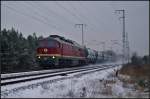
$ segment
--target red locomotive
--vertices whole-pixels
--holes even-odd
[[[112,57],[112,56],[106,53],[98,51],[88,48],[82,46],[77,43],[76,42],[57,35],[52,35],[48,37],[43,39],[39,40],[39,45],[37,49],[37,59],[38,63],[42,66],[55,67],[63,66],[63,67],[67,66],[71,66],[82,65],[92,63],[108,61],[111,61]]]
[[[86,64],[86,62],[87,52],[85,47],[81,46],[77,43],[76,42],[57,35],[52,35],[48,37],[41,40],[39,40],[39,45],[37,49],[37,61],[38,61],[40,65],[57,66],[70,66],[81,65]]]

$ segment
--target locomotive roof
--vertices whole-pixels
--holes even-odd
[[[85,48],[76,42],[72,40],[68,39],[67,39],[64,37],[57,35],[51,35],[48,37],[44,39],[50,39],[57,40],[57,41],[62,43],[66,43],[70,45],[79,47],[80,48]]]
[[[68,39],[65,39],[64,37],[56,35],[50,35],[50,37],[55,38],[59,38],[59,39],[69,43],[73,44],[73,41]]]

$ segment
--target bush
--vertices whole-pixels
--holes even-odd
[[[149,56],[147,56],[145,55],[142,59],[144,64],[148,64],[149,62]]]
[[[142,58],[138,56],[136,52],[134,53],[133,54],[131,58],[131,63],[135,65],[142,64]]]

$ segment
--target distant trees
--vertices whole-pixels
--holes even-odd
[[[1,42],[1,47],[0,51],[1,59],[1,69],[2,73],[8,72],[25,71],[30,69],[34,69],[34,67],[36,64],[35,60],[36,48],[38,43],[38,39],[43,38],[41,37],[38,38],[36,35],[36,33],[33,33],[33,35],[29,35],[27,38],[23,37],[22,33],[18,33],[13,27],[12,29],[8,30],[5,29],[1,30],[1,34],[0,38]]]
[[[149,57],[145,55],[145,56],[142,57],[138,56],[136,52],[134,52],[131,58],[131,63],[135,65],[142,64],[148,64],[149,62]]]
[[[148,63],[150,64],[150,60],[149,56],[147,56],[145,55],[142,59],[145,64],[149,64]]]

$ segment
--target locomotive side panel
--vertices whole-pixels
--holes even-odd
[[[80,48],[79,48],[76,46],[68,44],[67,46],[67,44],[63,44],[63,46],[62,51],[63,49],[62,53],[62,57],[64,57],[60,60],[63,61],[63,64],[70,65],[72,66],[84,64],[86,60],[85,61],[85,56],[83,50]]]

